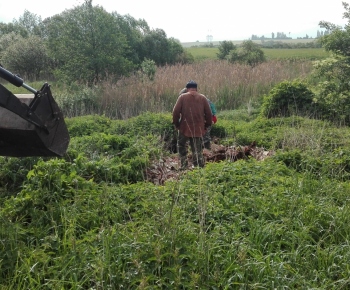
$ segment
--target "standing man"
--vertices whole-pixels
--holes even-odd
[[[173,123],[178,131],[178,150],[181,163],[181,170],[186,169],[188,165],[187,158],[187,150],[186,143],[189,139],[191,148],[193,161],[194,166],[204,167],[204,162],[202,145],[203,137],[207,129],[212,123],[212,113],[207,99],[204,95],[197,93],[197,83],[191,80],[186,85],[187,92],[179,96],[173,110]]]
[[[203,145],[205,149],[211,150],[211,134],[210,136],[211,129],[213,124],[216,124],[217,120],[216,113],[217,115],[216,107],[214,103],[207,97],[206,97],[209,103],[210,108],[212,113],[212,123],[209,127],[208,125],[205,135],[203,137]],[[187,92],[187,89],[185,88],[181,90],[179,94],[180,95]]]

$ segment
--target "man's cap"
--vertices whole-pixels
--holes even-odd
[[[197,83],[195,81],[191,80],[186,84],[186,88],[188,89],[189,88],[197,88]]]

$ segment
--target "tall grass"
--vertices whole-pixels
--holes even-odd
[[[112,80],[101,82],[98,87],[89,90],[85,88],[76,92],[61,92],[56,95],[59,105],[63,108],[65,115],[71,117],[89,114],[103,114],[111,118],[126,119],[147,112],[159,113],[164,112],[171,112],[180,91],[191,78],[199,84],[199,92],[204,94],[214,102],[218,110],[233,110],[247,105],[251,106],[260,102],[262,95],[266,93],[276,84],[284,80],[303,79],[308,77],[312,69],[312,61],[288,61],[272,60],[255,67],[229,63],[225,61],[208,60],[192,64],[167,66],[157,68],[154,80],[150,81],[136,75],[116,81]]]

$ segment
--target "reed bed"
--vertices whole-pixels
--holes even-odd
[[[312,68],[312,62],[306,60],[300,61],[272,60],[254,67],[236,64],[231,64],[226,61],[208,60],[191,64],[179,64],[170,66],[158,67],[153,81],[139,74],[116,81],[112,79],[101,82],[98,87],[94,89],[93,97],[87,93],[87,101],[82,100],[81,94],[77,93],[78,97],[70,95],[68,99],[60,96],[61,105],[64,110],[65,115],[71,117],[89,114],[103,114],[111,118],[120,119],[126,119],[140,114],[144,112],[152,112],[156,113],[171,112],[180,91],[190,79],[195,80],[198,84],[198,89],[215,103],[218,110],[232,110],[259,103],[263,95],[267,93],[274,85],[284,80],[305,79],[310,75]],[[79,105],[74,105],[76,97]],[[65,100],[70,103],[65,105]]]

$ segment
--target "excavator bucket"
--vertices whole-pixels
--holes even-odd
[[[18,95],[13,95],[10,91],[0,84],[0,156],[26,157],[33,156],[61,157],[65,154],[69,144],[70,138],[62,113],[51,93],[50,86],[46,83],[42,86],[41,90],[37,91],[23,83],[22,79],[6,70],[0,66],[0,76],[17,86],[22,86],[32,92],[32,94]]]

